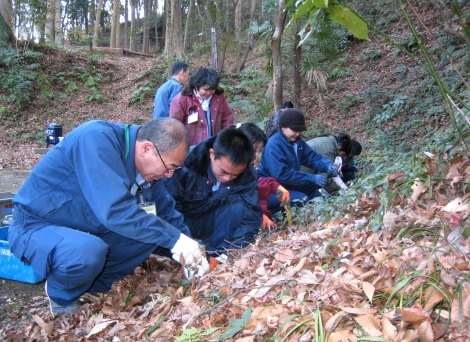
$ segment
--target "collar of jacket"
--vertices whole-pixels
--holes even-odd
[[[210,158],[209,149],[213,147],[216,135],[205,140],[194,147],[188,155],[185,160],[184,165],[187,169],[192,171],[202,176],[207,177],[207,171],[210,166]],[[253,167],[249,165],[240,176],[233,180],[235,185],[244,184],[255,181],[257,179],[256,172]]]
[[[278,128],[278,132],[277,130],[276,134],[279,135],[278,139],[282,144],[291,148],[295,147],[294,146],[294,142],[292,142],[286,138],[284,134],[282,132],[281,128]],[[299,143],[299,140],[302,138],[298,138],[296,142]]]

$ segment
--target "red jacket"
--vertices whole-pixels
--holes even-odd
[[[169,117],[177,119],[184,124],[188,132],[191,146],[195,145],[208,138],[207,123],[203,109],[202,109],[198,100],[194,94],[185,92],[185,87],[182,92],[175,96],[171,103]],[[220,132],[221,130],[234,124],[234,118],[233,113],[228,104],[222,91],[220,94],[215,93],[212,95],[210,107],[212,124],[212,136]],[[198,120],[188,124],[188,116],[196,110],[198,114]]]
[[[275,194],[280,184],[276,181],[274,177],[270,177],[266,178],[258,178],[258,193],[259,199],[263,214],[271,218],[271,213],[268,208],[268,205],[267,201],[271,194]]]

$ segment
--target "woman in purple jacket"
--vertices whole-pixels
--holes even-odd
[[[188,132],[190,140],[190,145],[193,146],[206,139],[215,135],[225,128],[228,127],[234,123],[233,113],[228,105],[224,95],[224,91],[219,85],[220,78],[216,70],[205,68],[200,68],[195,74],[190,77],[189,81],[183,88],[180,94],[174,97],[171,103],[169,116],[178,120],[184,124]]]

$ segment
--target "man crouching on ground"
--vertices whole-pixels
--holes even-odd
[[[199,239],[201,243],[205,244],[208,257],[212,257],[212,265],[226,261],[225,250],[245,247],[254,241],[262,222],[262,213],[258,198],[256,170],[250,165],[254,155],[253,145],[242,131],[232,126],[223,130],[218,134],[198,144],[190,152],[183,165],[183,169],[172,178],[166,181],[168,191],[176,201],[176,209],[182,213],[193,238]]]
[[[144,261],[159,246],[171,250],[174,260],[190,265],[200,275],[209,270],[207,260],[202,255],[198,243],[190,238],[189,230],[184,224],[182,215],[174,209],[175,202],[168,194],[161,180],[165,177],[172,177],[186,158],[189,146],[189,138],[183,125],[176,120],[167,118],[152,121],[143,126],[133,126],[102,121],[90,121],[77,127],[43,157],[14,198],[14,212],[8,238],[13,254],[33,266],[36,273],[46,279],[46,289],[53,314],[64,312],[71,313],[80,307],[78,298],[86,292],[109,292],[114,281],[125,277]]]

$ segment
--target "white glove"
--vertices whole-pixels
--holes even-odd
[[[338,156],[335,158],[334,165],[338,170],[339,171],[341,170],[342,166],[342,158],[339,156]]]
[[[173,248],[171,250],[173,259],[179,262],[183,265],[183,271],[187,279],[190,280],[194,277],[201,277],[205,273],[209,271],[209,265],[207,259],[203,255],[201,251],[197,242],[185,235],[181,233],[180,237]]]
[[[348,189],[348,187],[339,176],[337,176],[332,178],[337,185],[341,188],[344,189]]]
[[[227,255],[223,254],[219,255],[219,256],[215,258],[218,262],[222,263],[226,263],[228,259]]]

